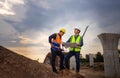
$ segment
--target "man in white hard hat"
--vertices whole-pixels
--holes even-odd
[[[65,58],[65,64],[67,69],[70,69],[70,66],[69,61],[72,56],[75,56],[76,64],[76,73],[79,73],[80,69],[80,54],[81,48],[83,45],[83,40],[81,36],[79,35],[81,31],[80,30],[79,28],[75,28],[74,31],[74,35],[71,36],[67,42],[72,43],[78,43],[76,44],[80,47],[70,47],[70,51],[68,53]]]

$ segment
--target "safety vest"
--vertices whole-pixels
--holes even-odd
[[[56,34],[56,39],[54,39],[51,41],[58,43],[58,44],[62,44],[62,39],[59,34]]]
[[[70,43],[75,43],[80,44],[81,38],[80,34],[75,41],[75,36],[73,36],[75,35],[71,36],[71,40]],[[81,48],[81,47],[78,48],[72,47],[71,46],[70,51],[80,52]]]

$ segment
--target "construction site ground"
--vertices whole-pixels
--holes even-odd
[[[81,70],[80,74],[77,74],[74,72],[75,70],[68,71],[68,70],[59,71],[59,74],[56,74],[52,72],[51,66],[47,64],[39,63],[38,61],[32,60],[16,53],[12,51],[1,46],[0,47],[0,78],[103,78],[103,71],[96,70],[92,68],[86,66],[82,66],[81,69]]]

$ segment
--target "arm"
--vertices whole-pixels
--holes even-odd
[[[69,43],[71,40],[71,36],[67,41],[66,43]]]
[[[83,38],[81,38],[80,44],[81,48],[84,44],[83,41]]]
[[[52,39],[56,39],[56,34],[53,34],[49,36],[49,42],[51,45]]]

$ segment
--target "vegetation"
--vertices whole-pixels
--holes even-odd
[[[102,52],[97,52],[97,54],[95,54],[94,61],[95,62],[104,62],[103,56],[104,55],[100,53]],[[81,55],[81,59],[80,57],[81,60],[81,63],[88,63],[89,61],[89,54],[87,54],[86,53],[85,58]],[[119,56],[119,62],[120,60],[120,50],[118,50]]]
[[[98,53],[95,55],[94,61],[97,62],[103,62],[103,56],[100,52],[96,52]]]
[[[120,60],[120,49],[118,50],[119,56],[119,62]]]
[[[103,62],[103,54],[102,56],[101,52],[97,52],[97,54],[95,54],[94,61],[95,62]],[[84,59],[81,54],[81,57],[82,58],[80,58],[82,63],[88,63],[89,61],[89,54],[86,54],[85,58]]]

